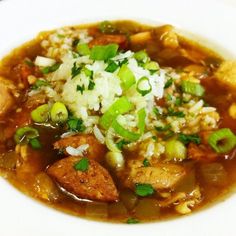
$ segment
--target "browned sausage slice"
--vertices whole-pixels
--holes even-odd
[[[85,156],[91,159],[93,159],[97,161],[101,161],[104,157],[106,153],[106,146],[100,143],[93,135],[81,134],[82,135],[77,135],[64,138],[63,138],[58,141],[54,143],[54,148],[57,149],[62,149],[66,154],[65,148],[69,146],[74,147],[72,148],[77,148],[81,145],[86,144],[90,145],[86,151]]]
[[[108,202],[117,201],[118,199],[118,193],[115,185],[110,175],[107,170],[100,165],[100,164],[93,160],[89,160],[89,165],[87,170],[83,171],[75,170],[74,165],[80,161],[82,157],[77,157],[71,156],[58,161],[48,168],[47,173],[60,185],[69,192],[74,194],[80,198],[92,200],[95,200]]]

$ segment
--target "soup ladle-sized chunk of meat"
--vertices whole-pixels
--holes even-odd
[[[58,161],[48,168],[47,172],[49,176],[50,176],[61,186],[66,190],[80,198],[108,202],[118,201],[118,192],[114,183],[108,171],[100,165],[100,164],[93,160],[89,159],[88,166],[87,170],[81,171],[83,170],[76,170],[75,165],[83,159],[80,157],[71,156]]]
[[[144,167],[141,161],[131,161],[127,164],[130,168],[130,169],[127,180],[126,181],[127,186],[132,188],[135,184],[139,183],[144,184],[150,184],[156,190],[173,189],[178,182],[183,178],[186,173],[185,169],[181,166],[176,164],[166,163],[156,163],[152,166]]]
[[[0,76],[0,117],[4,116],[12,107],[13,103],[14,105],[14,99],[15,101],[13,94],[15,89],[16,89],[12,82]]]
[[[82,134],[80,135],[76,135],[68,137],[63,138],[58,141],[54,143],[54,148],[57,149],[63,150],[65,154],[69,154],[66,151],[66,147],[70,147],[77,148],[82,145],[87,144],[89,145],[87,149],[86,148],[85,156],[91,159],[93,159],[97,161],[101,161],[104,157],[106,153],[107,150],[105,145],[101,144],[93,135],[86,134]]]

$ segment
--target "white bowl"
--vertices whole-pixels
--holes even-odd
[[[217,0],[213,1],[201,0],[194,1],[186,0],[179,1],[169,0],[129,0],[101,0],[97,1],[87,0],[40,0],[36,1],[24,0],[2,0],[0,4],[0,53],[1,57],[15,47],[26,41],[35,37],[37,33],[43,30],[51,29],[65,25],[69,25],[108,19],[133,19],[148,23],[170,23],[185,31],[190,32],[194,35],[198,35],[198,39],[206,45],[220,52],[227,57],[234,57],[236,53],[236,3],[232,0],[223,1]],[[90,221],[68,215],[45,206],[19,192],[0,177],[0,236],[16,236],[77,235],[90,235],[103,236],[110,235],[114,236],[127,235],[141,236],[146,235],[182,235],[235,235],[235,226],[236,206],[235,202],[236,196],[233,195],[224,201],[209,208],[188,216],[178,218],[173,220],[156,223],[129,225],[123,224],[112,224]]]

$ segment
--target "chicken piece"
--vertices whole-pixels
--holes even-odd
[[[91,200],[95,200],[109,202],[118,201],[118,193],[115,185],[108,171],[95,161],[90,159],[89,162],[88,169],[85,171],[75,170],[74,165],[80,161],[82,157],[71,156],[58,161],[48,168],[47,172],[49,176],[50,176],[60,185],[66,190],[71,193],[76,195],[77,197]]]
[[[138,161],[131,161],[127,164],[130,168],[130,170],[129,175],[127,180],[126,183],[131,188],[134,184],[139,183],[151,184],[154,189],[156,190],[173,189],[177,183],[181,180],[186,173],[184,168],[180,166],[175,164],[163,163],[157,163],[152,166],[147,167],[143,167],[142,162]]]
[[[220,156],[215,152],[207,145],[197,145],[193,143],[190,143],[188,146],[187,151],[187,155],[189,159],[198,160],[196,161],[210,162],[214,161]]]
[[[91,159],[93,159],[97,161],[101,161],[104,157],[106,153],[106,146],[102,144],[92,135],[80,134],[82,135],[76,135],[60,139],[60,140],[54,143],[54,149],[58,149],[62,150],[67,154],[68,154],[65,149],[66,147],[70,146],[74,148],[77,148],[82,145],[86,144],[90,145],[89,146],[85,153],[85,156]]]
[[[102,35],[100,36],[99,36],[94,39],[89,43],[89,47],[92,47],[98,45],[105,45],[113,43],[118,44],[120,48],[125,49],[127,46],[128,40],[127,42],[127,37],[124,35]]]
[[[15,87],[11,81],[7,80],[4,78],[0,76],[0,111],[0,118],[6,114],[12,107],[12,106],[14,103],[14,98],[13,93],[15,89]]]
[[[229,61],[225,61],[221,64],[219,68],[216,72],[215,75],[218,80],[233,89],[235,89],[236,87],[236,61],[230,60]]]

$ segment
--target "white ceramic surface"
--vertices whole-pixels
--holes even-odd
[[[217,49],[232,57],[236,56],[236,5],[234,0],[219,1],[203,0],[194,1],[188,0],[116,0],[41,0],[35,1],[31,0],[5,0],[0,2],[0,56],[4,55],[12,48],[32,38],[40,31],[62,26],[107,19],[134,19],[150,23],[160,22],[173,24],[179,28],[200,36],[206,38],[210,44],[203,40],[209,46]],[[231,236],[235,235],[236,202],[236,196],[232,196],[225,201],[198,213],[166,222],[133,225],[100,223],[74,217],[49,208],[29,198],[12,187],[0,177],[0,236],[45,236],[49,235],[66,236],[72,235],[117,236],[123,235],[127,236],[160,235],[188,235],[193,236],[208,235],[224,235]]]

